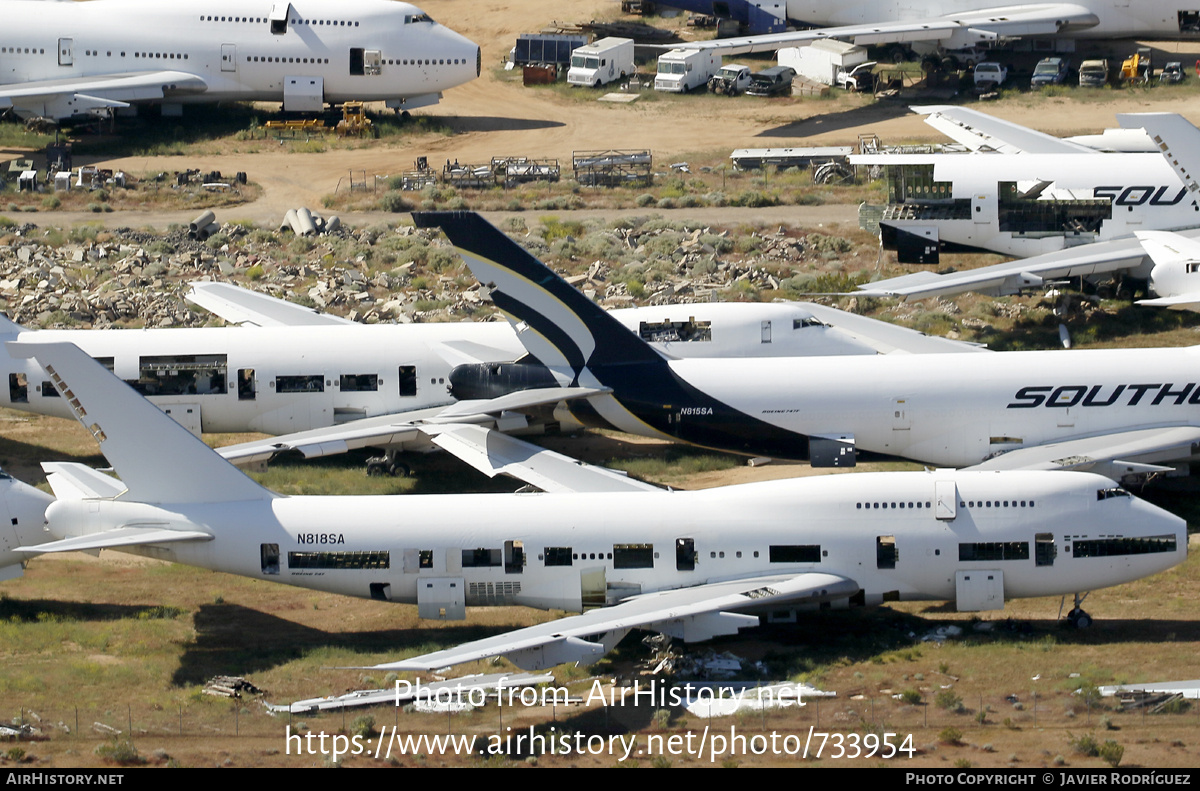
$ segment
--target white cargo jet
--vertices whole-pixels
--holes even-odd
[[[1021,255],[1040,253],[1020,260],[942,275],[927,271],[866,284],[859,290],[878,296],[896,296],[911,300],[973,291],[993,295],[1016,294],[1064,278],[1081,277],[1098,281],[1122,274],[1146,280],[1155,297],[1140,304],[1195,309],[1196,264],[1165,249],[1159,230],[1177,230],[1175,247],[1200,237],[1200,190],[1191,174],[1200,172],[1200,130],[1179,115],[1166,113],[1117,115],[1122,128],[1088,139],[1062,140],[961,107],[913,108],[928,113],[930,123],[976,151],[992,150],[999,153],[945,154],[919,158],[924,164],[912,165],[904,154],[886,167],[892,197],[881,223],[881,241],[898,249],[901,263],[937,263],[939,248],[984,250]],[[1145,139],[1158,154],[1092,153],[1080,145],[1136,145]],[[1146,247],[1139,238],[1160,240]]]
[[[349,595],[416,604],[421,618],[461,619],[470,605],[523,605],[585,613],[380,667],[424,671],[503,654],[526,670],[598,660],[632,628],[647,628],[694,642],[755,626],[761,613],[899,600],[950,599],[963,611],[1002,609],[1005,598],[1076,594],[1070,621],[1084,627],[1092,619],[1078,607],[1082,592],[1151,575],[1186,559],[1186,524],[1094,474],[942,471],[848,475],[679,492],[666,491],[541,451],[530,462],[552,477],[595,477],[590,493],[363,497],[282,497],[260,487],[70,344],[14,344],[11,353],[36,356],[121,477],[119,481],[73,462],[45,465],[58,498],[46,511],[48,543],[29,547],[30,554],[109,548],[256,578]]]
[[[0,316],[0,340],[75,343],[194,432],[259,432],[274,435],[271,439],[222,448],[222,454],[240,464],[257,463],[289,450],[311,458],[370,446],[388,451],[372,464],[371,470],[393,472],[405,468],[395,457],[402,450],[432,450],[429,426],[465,422],[516,430],[534,430],[558,422],[552,413],[564,394],[552,377],[522,382],[520,393],[460,405],[449,388],[450,373],[458,364],[475,363],[500,371],[526,352],[506,322],[478,322],[362,325],[224,283],[195,283],[188,299],[241,326],[222,328],[121,330],[27,330]],[[682,357],[783,356],[981,352],[980,347],[933,337],[822,306],[797,303],[705,303],[613,311],[622,324],[666,353]],[[0,354],[0,406],[69,418],[71,409],[36,362]]]
[[[182,104],[228,101],[280,101],[286,111],[320,112],[326,104],[351,100],[382,101],[399,111],[437,104],[443,91],[477,78],[481,65],[480,47],[431,19],[416,6],[390,0],[315,0],[236,2],[232,0],[163,2],[152,0],[95,0],[81,3],[56,0],[0,0],[0,110],[12,107],[22,118],[43,117],[55,120],[144,103],[163,105],[164,114],[179,114]]]
[[[817,466],[852,466],[858,450],[899,456],[937,465],[989,469],[1087,469],[1116,478],[1165,470],[1162,463],[1186,461],[1200,455],[1200,347],[1116,350],[1013,352],[979,354],[783,359],[673,359],[655,351],[476,214],[447,212],[414,214],[420,227],[441,227],[501,310],[509,315],[527,349],[562,386],[606,388],[605,393],[569,401],[568,408],[583,423],[741,453],[810,460]],[[521,378],[517,371],[464,365],[450,375],[459,398],[486,397]]]

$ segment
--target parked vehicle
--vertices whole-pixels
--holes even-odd
[[[1036,89],[1048,85],[1056,85],[1065,83],[1069,72],[1069,60],[1061,57],[1049,57],[1041,60],[1035,67],[1031,80],[1031,87]]]
[[[751,72],[749,68],[743,65],[729,64],[721,67],[718,72],[709,79],[708,88],[711,92],[722,95],[735,96],[739,95],[747,90],[751,82]]]
[[[1160,83],[1177,84],[1183,82],[1187,77],[1187,72],[1183,68],[1181,62],[1176,61],[1166,63],[1158,78]]]
[[[839,73],[850,71],[869,60],[867,48],[841,41],[829,39],[815,41],[806,46],[784,48],[777,51],[777,65],[793,68],[798,75],[809,81],[832,86],[838,84],[837,80]]]
[[[654,89],[659,91],[683,93],[699,87],[706,86],[709,80],[721,66],[721,56],[714,50],[672,50],[659,57],[656,77],[654,83]]]
[[[1123,61],[1121,68],[1121,77],[1124,81],[1149,83],[1152,73],[1151,49],[1147,47],[1139,47],[1133,55]]]
[[[876,63],[870,61],[858,65],[848,71],[839,69],[836,79],[836,85],[850,92],[873,91],[876,83],[876,77],[874,70]]]
[[[1085,60],[1080,66],[1079,73],[1079,87],[1091,87],[1096,88],[1108,85],[1109,67],[1108,61],[1104,59]]]
[[[608,37],[574,50],[571,57],[571,67],[566,78],[569,84],[597,87],[622,79],[635,72],[633,39]]]
[[[976,65],[974,72],[974,82],[976,90],[995,90],[1007,80],[1007,68],[999,63],[988,61]]]
[[[751,83],[747,90],[748,94],[758,96],[774,96],[790,94],[796,72],[793,68],[785,66],[777,66],[752,74]]]

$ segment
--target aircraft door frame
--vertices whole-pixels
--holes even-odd
[[[237,73],[237,56],[235,44],[221,44],[221,71],[228,73]]]
[[[971,211],[973,220],[976,225],[986,225],[998,221],[998,204],[996,192],[992,191],[985,194],[974,193],[971,198]]]
[[[58,64],[61,66],[73,66],[73,38],[58,38]]]

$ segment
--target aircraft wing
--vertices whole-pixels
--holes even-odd
[[[873,348],[880,354],[915,354],[971,352],[990,352],[985,346],[930,335],[911,329],[814,303],[808,303],[804,306],[820,321],[841,331],[848,336]]]
[[[861,46],[916,41],[939,41],[944,48],[958,49],[1008,38],[1027,36],[1052,36],[1072,30],[1081,30],[1098,25],[1099,19],[1092,11],[1080,5],[1068,3],[1041,3],[1037,4],[1000,6],[951,15],[881,23],[843,26],[696,42],[672,44],[671,48],[690,49],[715,49],[724,56],[777,50],[785,47],[804,46],[821,39],[841,39]]]
[[[632,597],[612,606],[469,643],[454,648],[377,666],[371,669],[426,671],[502,655],[524,670],[539,670],[570,662],[589,665],[598,660],[632,628],[651,629],[690,642],[736,633],[739,629],[758,625],[758,616],[745,613],[772,607],[819,603],[852,595],[860,589],[856,582],[837,575],[813,572],[789,576],[784,575],[720,582]]]
[[[1137,238],[1130,237],[1084,245],[1029,258],[942,275],[926,271],[861,285],[858,293],[881,297],[899,297],[910,300],[952,295],[970,291],[992,295],[1006,295],[1018,293],[1024,289],[1041,287],[1047,280],[1100,274],[1136,268],[1144,262],[1146,254]],[[1190,238],[1200,238],[1200,229],[1180,232]]]
[[[186,72],[170,70],[152,71],[77,77],[0,85],[0,109],[12,107],[29,114],[60,118],[102,107],[124,107],[135,101],[160,100],[173,94],[186,93],[201,93],[207,90],[207,83],[199,76]]]
[[[351,320],[319,312],[310,308],[226,283],[197,281],[190,284],[191,289],[184,298],[209,311],[230,323],[264,327],[350,325],[357,324]]]
[[[987,151],[1005,154],[1029,153],[1050,154],[1083,153],[1095,153],[1095,149],[1022,126],[969,108],[957,106],[912,106],[911,110],[915,113],[926,116],[925,122],[962,145],[973,151]]]
[[[631,478],[622,473],[586,463],[478,425],[423,426],[434,443],[490,477],[506,474],[550,492],[662,491],[659,487]]]
[[[1161,463],[1187,460],[1200,455],[1200,427],[1181,426],[1134,430],[1019,449],[1000,454],[969,469],[979,470],[1075,470],[1097,472],[1119,481],[1124,476],[1172,470]]]
[[[463,401],[401,413],[361,419],[334,426],[227,446],[216,449],[225,459],[240,466],[266,461],[283,452],[299,452],[306,458],[334,455],[361,448],[402,446],[411,443],[428,447],[429,441],[422,427],[429,425],[474,424],[494,426],[502,430],[525,427],[526,422],[520,411],[554,404],[562,400],[590,397],[608,392],[605,388],[574,387],[570,388],[544,388],[522,391],[487,400]]]
[[[1141,300],[1137,300],[1135,304],[1153,307],[1163,307],[1174,310],[1188,310],[1200,312],[1200,292],[1191,292],[1185,294]]]

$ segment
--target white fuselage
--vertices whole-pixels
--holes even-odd
[[[194,432],[259,432],[277,435],[322,428],[354,420],[453,403],[447,389],[451,370],[469,355],[480,355],[485,362],[510,362],[526,353],[507,322],[460,322],[452,323],[118,330],[28,330],[3,339],[42,343],[69,341],[106,365]],[[875,350],[832,327],[811,320],[811,314],[796,304],[705,303],[612,311],[612,315],[634,332],[650,332],[643,323],[707,323],[706,332],[688,336],[686,326],[676,333],[685,339],[657,341],[654,346],[675,357],[710,357],[814,355],[875,355]],[[62,417],[73,416],[34,359],[14,359],[0,351],[0,406]],[[658,332],[673,335],[671,326]]]
[[[342,594],[430,605],[429,591],[453,582],[467,605],[525,605],[574,611],[634,595],[738,579],[818,571],[851,579],[863,591],[857,603],[875,604],[885,600],[955,600],[958,572],[987,569],[1002,581],[995,607],[959,606],[963,609],[998,609],[1004,598],[1066,594],[1127,582],[1175,565],[1187,556],[1185,522],[1112,486],[1108,478],[1084,473],[966,472],[941,470],[917,473],[868,473],[752,484],[699,491],[580,494],[429,495],[378,497],[283,497],[251,502],[154,506],[117,500],[59,500],[46,511],[49,530],[57,539],[138,523],[209,532],[214,540],[136,547],[127,551],[196,566]],[[890,564],[881,560],[880,542],[895,544]]]
[[[937,228],[935,239],[943,245],[995,252],[1020,257],[1030,257],[1086,243],[1127,237],[1140,230],[1174,230],[1195,226],[1200,220],[1200,206],[1160,153],[1028,154],[949,153],[928,155],[868,155],[852,158],[857,165],[884,165],[894,193],[885,211],[883,225],[921,235],[926,229]],[[901,168],[906,174],[932,166],[932,186],[927,180],[899,177]],[[1043,185],[1050,182],[1036,197],[1018,197]],[[1001,184],[1015,184],[1006,194]]]
[[[234,101],[283,101],[286,109],[311,111],[321,103],[386,100],[396,108],[434,103],[441,92],[476,78],[480,69],[478,46],[406,3],[389,0],[294,0],[291,5],[227,0],[162,3],[151,0],[95,0],[83,3],[30,0],[0,0],[0,87],[54,81],[87,95],[89,82],[105,76],[157,72],[176,72],[164,97],[138,97],[170,103]],[[18,113],[64,117],[66,111],[51,97],[14,99]],[[283,21],[270,19],[274,7],[289,9]]]
[[[787,18],[819,27],[930,19],[969,11],[1015,7],[1022,4],[993,0],[936,0],[926,3],[918,3],[907,0],[852,0],[848,2],[830,3],[819,0],[787,0]],[[1180,37],[1180,12],[1195,12],[1195,6],[1158,0],[1130,3],[1119,0],[1082,0],[1071,4],[1084,7],[1099,19],[1095,26],[1073,31],[1069,36],[1077,38],[1136,38],[1141,36]]]
[[[1152,349],[1009,352],[986,355],[936,355],[797,360],[785,365],[776,360],[672,361],[671,371],[711,399],[733,406],[746,417],[797,435],[852,435],[857,449],[905,457],[936,465],[964,466],[978,463],[997,453],[1059,441],[1147,428],[1200,425],[1200,347]],[[720,415],[682,403],[672,405],[679,415],[672,424],[683,435],[703,436],[704,422],[719,419]]]

